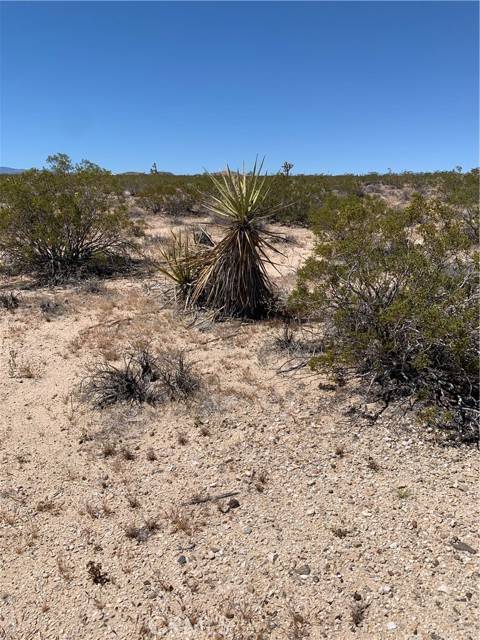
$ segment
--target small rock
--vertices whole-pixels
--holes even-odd
[[[393,631],[397,628],[397,624],[391,621],[386,624],[387,631]]]
[[[243,533],[248,534],[252,533],[252,529],[248,526],[243,528]]]
[[[296,573],[301,576],[308,576],[311,572],[311,570],[308,564],[306,564],[301,566],[296,569]]]
[[[437,591],[442,593],[449,594],[450,592],[450,590],[448,586],[444,584],[440,584],[437,589]]]
[[[315,515],[315,509],[313,508],[306,510],[306,514],[309,516],[311,516]]]
[[[473,555],[473,554],[477,554],[477,550],[470,546],[469,544],[465,543],[458,539],[453,539],[450,541],[450,545],[454,548],[459,551],[464,551],[469,553]]]
[[[379,591],[378,592],[383,595],[391,592],[391,590],[392,590],[390,585],[382,585],[379,589]]]
[[[180,555],[177,561],[180,565],[185,565],[187,563],[187,559],[184,555]]]
[[[272,552],[268,554],[268,558],[271,563],[273,563],[278,559],[278,555],[279,554]]]
[[[229,509],[235,509],[240,507],[240,505],[239,501],[235,498],[230,498],[229,502],[228,500],[228,505]]]

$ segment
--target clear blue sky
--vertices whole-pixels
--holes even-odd
[[[1,12],[1,165],[16,167],[42,166],[48,153],[66,152],[75,160],[87,158],[115,171],[148,170],[154,160],[161,170],[190,173],[221,168],[228,162],[235,167],[265,153],[269,171],[276,171],[285,159],[295,163],[295,172],[328,173],[449,169],[459,164],[468,169],[478,165],[478,6],[477,2],[147,2],[2,2]]]

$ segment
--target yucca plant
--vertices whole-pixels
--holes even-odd
[[[184,301],[186,306],[189,305],[193,287],[197,279],[199,270],[199,251],[196,246],[192,247],[189,236],[185,235],[180,232],[176,234],[172,232],[173,240],[171,244],[160,252],[165,265],[159,266],[159,270],[174,282],[177,292]]]
[[[221,176],[209,175],[217,192],[204,203],[208,210],[226,224],[227,230],[225,237],[211,249],[200,256],[198,275],[191,296],[192,303],[215,309],[223,316],[257,318],[266,316],[271,312],[274,302],[273,287],[267,272],[267,265],[274,265],[266,250],[278,251],[267,241],[267,237],[275,235],[262,228],[265,221],[273,212],[267,210],[266,201],[269,191],[265,175],[262,176],[263,161],[258,165],[257,160],[251,173],[232,172],[228,167],[226,173]]]

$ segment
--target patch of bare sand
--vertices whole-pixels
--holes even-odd
[[[477,450],[440,448],[423,435],[407,416],[386,413],[373,425],[356,409],[362,401],[354,384],[336,389],[304,371],[283,377],[277,371],[291,356],[277,350],[275,338],[282,334],[279,322],[214,324],[202,315],[183,314],[173,306],[163,279],[151,278],[109,280],[106,292],[90,293],[81,287],[24,291],[20,308],[13,312],[0,311],[2,385],[0,397],[0,637],[16,639],[193,638],[257,639],[266,638],[475,638],[478,620]],[[153,349],[184,348],[203,385],[197,395],[186,402],[139,408],[122,406],[98,412],[79,400],[77,392],[88,365],[102,358],[113,363],[137,340],[149,341]],[[311,235],[306,230],[287,228],[288,242],[279,244],[277,283],[286,290],[293,285],[294,272],[311,250]],[[167,236],[170,228],[195,225],[198,218],[169,222],[166,217],[148,218],[148,233]],[[45,297],[59,306],[41,310]],[[214,499],[231,491],[235,496]]]

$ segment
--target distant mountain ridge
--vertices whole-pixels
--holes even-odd
[[[9,167],[0,167],[0,174],[16,174],[21,173],[25,171],[24,169],[17,169]]]

